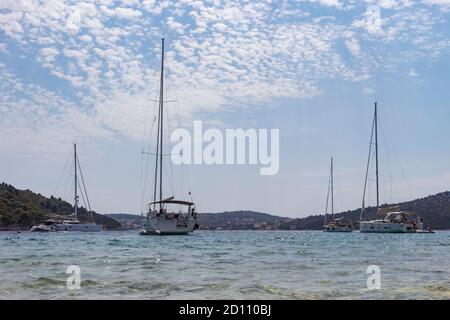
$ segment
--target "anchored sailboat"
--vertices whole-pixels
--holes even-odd
[[[375,109],[372,127],[371,138],[364,186],[363,199],[360,220],[360,232],[363,233],[434,233],[429,229],[424,229],[422,219],[416,215],[416,219],[411,219],[415,214],[405,211],[401,211],[399,207],[386,208],[380,209],[379,177],[378,131],[378,111],[377,104],[375,101]],[[362,217],[365,211],[365,198],[367,186],[371,154],[372,153],[373,137],[375,140],[375,163],[376,167],[375,171],[376,175],[376,214],[384,217],[383,218],[369,221],[362,221]]]
[[[62,231],[94,232],[102,231],[102,225],[96,224],[91,210],[90,203],[86,190],[84,180],[79,161],[77,155],[77,147],[75,143],[74,146],[74,208],[74,219],[69,221],[69,219],[61,221],[52,220],[48,220],[44,221],[38,225],[32,227],[30,231],[39,232]],[[86,200],[87,213],[89,221],[89,223],[82,223],[78,218],[78,204],[79,200],[78,191],[78,187],[81,187],[78,177],[78,169],[80,172],[82,185],[81,193],[83,197],[83,200]]]
[[[330,178],[328,188],[326,206],[324,222],[324,232],[353,232],[353,227],[351,223],[345,221],[341,218],[333,219],[334,211],[334,177],[333,156],[331,159]],[[328,208],[329,201],[330,195],[331,192],[331,217],[330,215],[331,220],[327,224]]]
[[[186,235],[198,228],[197,221],[197,216],[194,203],[191,201],[176,200],[173,196],[168,198],[163,199],[163,134],[164,80],[164,39],[162,39],[162,53],[160,79],[160,87],[159,106],[157,118],[158,122],[157,127],[158,127],[156,148],[156,158],[154,180],[154,189],[153,200],[149,205],[149,210],[146,218],[144,222],[144,230],[139,234],[144,235]],[[179,210],[170,210],[168,206],[177,206]],[[157,198],[158,181],[159,179],[159,200]]]

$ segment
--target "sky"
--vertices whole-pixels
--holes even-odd
[[[335,160],[335,211],[357,209],[361,205],[374,102],[378,101],[380,117],[380,167],[381,203],[405,201],[450,189],[450,126],[450,0],[412,0],[352,1],[334,0],[248,1],[244,0],[180,1],[131,0],[127,1],[42,1],[0,0],[0,179],[21,189],[29,189],[47,196],[55,195],[72,202],[69,158],[76,141],[92,208],[101,213],[124,212],[139,213],[150,200],[145,171],[147,163],[142,151],[148,143],[158,98],[161,37],[166,39],[165,97],[176,102],[166,103],[167,120],[165,140],[176,127],[192,128],[193,121],[202,121],[208,128],[280,129],[280,168],[277,175],[261,176],[257,165],[165,165],[165,194],[186,198],[189,190],[200,212],[252,210],[293,217],[324,213],[331,155]],[[371,169],[368,197],[369,205],[374,201],[373,174]]]

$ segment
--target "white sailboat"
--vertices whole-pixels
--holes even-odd
[[[154,189],[153,200],[149,205],[149,209],[144,224],[144,230],[141,231],[140,235],[186,235],[198,228],[197,220],[197,216],[194,203],[191,201],[177,200],[172,197],[163,199],[163,172],[162,168],[163,162],[163,132],[164,82],[164,39],[162,39],[162,52],[160,78],[160,91],[158,115],[157,117],[158,123],[158,127],[156,149],[156,161],[154,179]],[[159,199],[157,199],[157,189],[159,186]]]
[[[424,229],[422,220],[418,215],[415,220],[411,218],[416,214],[404,211],[401,211],[399,207],[380,209],[379,192],[379,171],[378,148],[378,113],[377,104],[375,101],[375,109],[369,151],[364,188],[362,206],[360,218],[360,232],[363,233],[434,233],[429,229]],[[361,221],[365,210],[365,199],[372,148],[372,141],[375,136],[376,178],[376,214],[382,216],[382,218],[368,221]]]
[[[324,232],[353,232],[353,223],[344,221],[344,219],[340,218],[333,219],[334,211],[334,175],[333,160],[332,156],[331,161],[330,178],[328,188],[326,206],[324,222]],[[331,192],[331,217],[330,215],[331,220],[327,223],[328,211],[328,207],[330,194]]]
[[[76,144],[74,144],[74,215],[73,213],[74,219],[69,219],[61,221],[53,220],[47,220],[42,222],[38,225],[32,227],[30,231],[37,232],[69,231],[86,232],[98,232],[102,230],[102,225],[96,224],[94,219],[90,205],[89,199],[86,190],[84,180],[79,162],[77,155],[77,151]],[[84,223],[78,220],[78,204],[79,200],[78,191],[79,184],[78,175],[78,169],[80,170],[83,189],[80,192],[84,192],[87,202],[86,204],[89,223]]]

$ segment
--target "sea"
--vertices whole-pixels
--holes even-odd
[[[115,231],[96,233],[30,233],[0,232],[0,299],[289,299],[450,299],[450,232],[442,231],[431,234],[390,234],[328,233],[316,231],[204,231],[200,230],[188,236],[140,236],[137,231]]]

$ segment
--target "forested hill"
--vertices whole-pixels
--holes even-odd
[[[10,185],[4,183],[0,185],[0,229],[10,226],[28,227],[42,220],[52,218],[63,218],[73,213],[73,209],[71,204],[59,198],[52,197],[48,198],[28,190],[19,190]],[[277,230],[319,230],[323,229],[324,215],[314,215],[304,218],[293,219],[280,217],[263,213],[248,211],[236,211],[234,212],[210,213],[198,213],[198,219],[201,229],[238,230]],[[420,215],[426,225],[437,230],[450,229],[450,191],[411,201],[383,206],[399,206],[401,210],[414,212]],[[122,223],[124,229],[134,229],[142,227],[142,217],[136,215],[120,214],[100,215],[95,213],[94,216],[97,222],[109,229],[121,228],[118,220]],[[360,209],[335,214],[335,218],[342,217],[354,221],[359,221]],[[364,216],[365,220],[375,218],[375,208],[367,208]],[[87,216],[85,208],[79,208],[80,219],[86,222]]]
[[[263,213],[248,211],[235,211],[231,212],[209,213],[198,213],[198,222],[201,230],[323,230],[324,215],[314,215],[303,218],[294,219],[281,217]],[[418,213],[422,218],[425,224],[436,230],[450,229],[450,192],[444,192],[438,194],[407,202],[389,205],[384,205],[381,207],[399,206],[401,210]],[[142,228],[143,219],[140,215],[126,214],[111,214],[107,216],[113,217],[121,222],[124,229],[137,229]],[[342,217],[355,222],[359,221],[361,210],[356,208],[355,210],[335,214],[335,218]],[[366,220],[375,218],[375,208],[367,208],[363,217]]]
[[[73,206],[60,198],[56,198],[52,196],[48,198],[28,190],[20,190],[6,183],[0,183],[0,228],[14,226],[26,228],[38,223],[43,220],[48,219],[58,219],[65,218],[73,213]],[[107,229],[116,229],[120,227],[120,223],[111,218],[94,212],[94,218],[97,223],[101,224]],[[88,220],[87,210],[81,206],[78,211],[80,220],[84,222]]]

